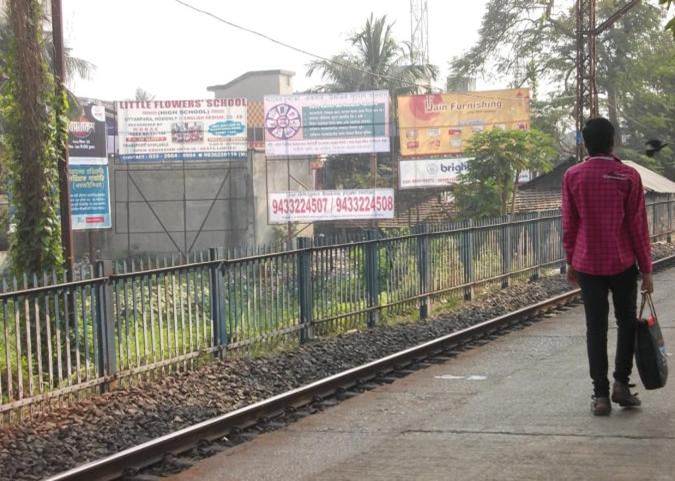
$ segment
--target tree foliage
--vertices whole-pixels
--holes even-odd
[[[435,80],[438,74],[438,68],[430,64],[418,65],[409,63],[413,57],[410,44],[398,42],[393,35],[393,23],[388,22],[386,15],[375,19],[372,13],[361,29],[347,39],[350,49],[325,60],[316,60],[310,63],[307,75],[319,74],[325,83],[314,90],[324,92],[342,92],[387,89],[393,95],[411,93],[416,91],[420,82]]]
[[[41,27],[42,4],[37,0],[13,0],[9,2],[8,15],[11,36],[7,39],[3,70],[6,80],[4,84],[0,107],[5,130],[3,136],[3,163],[6,167],[13,207],[13,222],[15,229],[11,236],[10,247],[13,269],[18,272],[40,272],[47,269],[62,267],[63,259],[60,241],[61,235],[58,211],[58,177],[57,166],[59,151],[66,139],[67,122],[64,115],[67,107],[67,101],[64,95],[57,95],[45,54],[45,44]]]
[[[572,0],[557,3],[553,0],[489,0],[483,19],[478,42],[463,56],[452,61],[452,68],[460,75],[477,75],[488,71],[499,72],[516,86],[529,85],[536,91],[539,84],[545,84],[549,91],[547,98],[533,94],[533,126],[553,135],[563,153],[573,153],[573,116],[576,49],[574,4]],[[601,114],[608,116],[617,128],[617,146],[625,141],[632,150],[622,149],[637,160],[645,160],[637,153],[644,150],[644,141],[654,138],[670,141],[671,134],[658,126],[673,122],[672,93],[675,89],[672,72],[672,60],[675,56],[675,43],[671,35],[663,31],[664,12],[652,1],[642,1],[597,38],[597,77]],[[599,24],[624,4],[616,0],[597,0],[597,20]],[[672,152],[662,151],[652,164],[666,174],[672,161]]]
[[[500,215],[514,210],[518,182],[521,172],[528,171],[542,173],[547,172],[552,167],[556,154],[553,138],[549,135],[536,129],[528,131],[492,129],[474,135],[470,141],[465,154],[470,157],[467,172],[461,176],[460,182],[454,190],[455,202],[463,218],[473,218]]]

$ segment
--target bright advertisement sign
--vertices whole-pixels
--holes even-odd
[[[70,165],[69,172],[72,230],[106,229],[112,227],[109,188],[109,174],[107,165]]]
[[[303,156],[308,155],[390,152],[389,133],[389,95],[387,91],[369,91],[363,92],[328,94],[308,94],[284,96],[264,96],[264,109],[265,147],[267,157]]]
[[[405,96],[398,97],[398,111],[401,155],[408,156],[443,154],[458,154],[463,152],[470,138],[476,133],[491,128],[528,130],[530,126],[530,104],[529,89],[510,89],[506,90],[468,92],[456,92],[440,94]]]
[[[126,101],[116,102],[118,137],[119,160],[129,162],[237,160],[247,159],[247,115],[246,98],[229,99]]]
[[[91,103],[82,106],[82,111],[80,116],[76,119],[69,121],[68,128],[68,143],[69,165],[93,164],[104,165],[108,164],[106,138],[106,114],[104,106]]]
[[[390,219],[394,217],[394,189],[358,189],[350,190],[304,191],[269,193],[268,204],[269,224],[281,224],[289,222],[298,222],[305,223],[318,221],[367,219]]]
[[[458,182],[460,175],[468,170],[468,166],[469,158],[436,159],[436,158],[431,159],[401,160],[399,163],[399,187],[402,189],[409,189],[431,187],[441,187],[450,186]]]

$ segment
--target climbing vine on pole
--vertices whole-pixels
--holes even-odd
[[[13,270],[17,273],[39,273],[53,268],[61,269],[63,265],[63,255],[60,241],[61,235],[58,207],[58,172],[57,167],[59,148],[67,138],[67,121],[64,114],[67,110],[67,100],[65,95],[56,93],[55,84],[44,54],[44,40],[42,31],[43,9],[40,0],[10,0],[8,5],[9,47],[5,65],[3,92],[0,101],[1,116],[4,124],[3,147],[3,163],[6,171],[12,211],[10,221],[13,227],[10,237],[10,252]]]

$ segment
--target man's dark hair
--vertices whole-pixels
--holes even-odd
[[[587,150],[590,155],[611,154],[614,144],[615,129],[610,121],[602,117],[587,120],[582,132],[585,145]]]

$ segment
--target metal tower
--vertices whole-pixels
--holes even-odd
[[[577,140],[576,147],[577,161],[583,160],[584,154],[584,149],[581,137],[581,133],[585,120],[599,116],[597,81],[596,83],[596,38],[611,26],[631,9],[641,2],[638,0],[631,0],[600,24],[596,26],[596,0],[576,0],[575,8],[576,22],[576,90],[575,119]]]
[[[410,39],[411,45],[411,65],[417,65],[428,64],[429,60],[428,9],[427,0],[410,0],[410,17],[411,35]]]
[[[576,23],[576,95],[575,112],[576,134],[576,149],[577,161],[582,161],[584,154],[584,148],[580,136],[586,119],[598,116],[598,105],[596,75],[596,23],[595,19],[596,9],[596,0],[577,0],[575,5]]]

